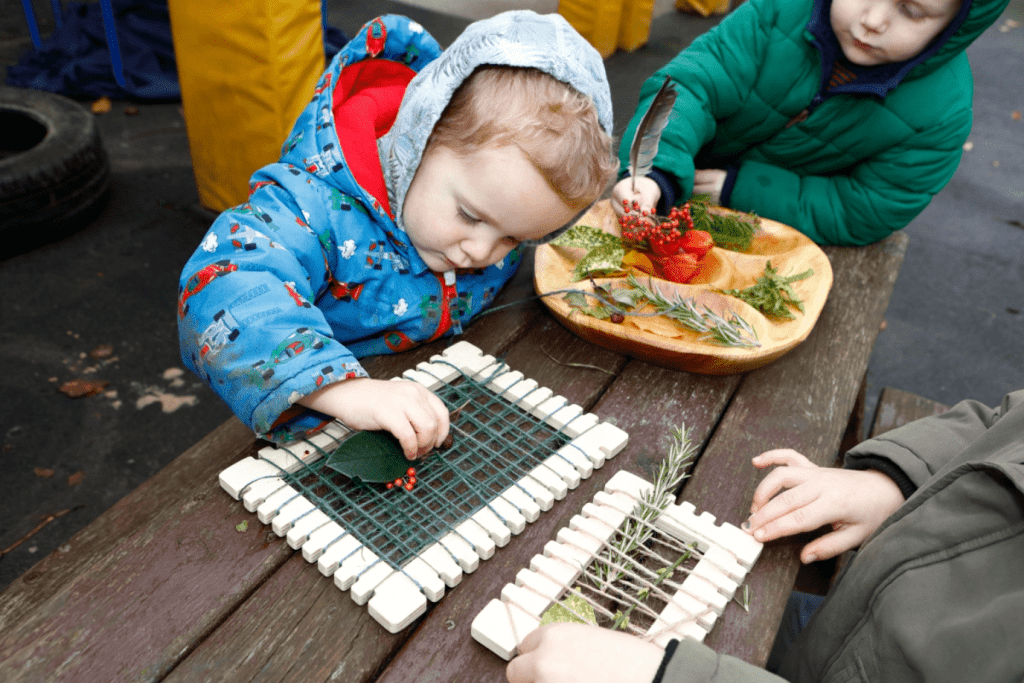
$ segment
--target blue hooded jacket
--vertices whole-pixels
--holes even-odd
[[[501,262],[480,270],[439,273],[429,270],[410,243],[402,225],[402,206],[432,129],[458,86],[482,63],[538,68],[593,99],[604,131],[612,132],[610,92],[601,58],[559,15],[540,16],[531,12],[509,12],[471,25],[445,52],[417,22],[391,15],[371,20],[332,60],[282,148],[281,160],[254,173],[248,202],[221,213],[183,270],[179,285],[179,335],[183,361],[227,402],[238,417],[262,437],[281,442],[296,440],[333,418],[295,405],[298,399],[330,383],[367,375],[356,358],[404,350],[445,335],[461,333],[462,325],[488,305],[517,269],[522,253],[515,249]],[[386,106],[402,97],[397,113]]]

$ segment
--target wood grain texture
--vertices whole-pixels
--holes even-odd
[[[908,392],[886,386],[880,394],[870,432],[871,438],[890,430],[922,418],[943,413],[949,410],[948,406]]]
[[[241,534],[235,526],[249,517],[244,508],[221,491],[216,478],[221,469],[251,452],[253,434],[234,420],[184,454],[100,518],[84,532],[94,536],[81,545],[86,555],[77,566],[60,557],[49,571],[61,585],[31,611],[5,627],[0,645],[0,679],[7,681],[152,681],[160,678],[288,558],[291,552],[283,542],[268,540],[258,524]],[[73,538],[71,556],[78,542]]]
[[[630,434],[630,442],[622,452],[548,512],[480,568],[427,615],[414,636],[404,645],[377,681],[381,683],[398,683],[454,681],[503,681],[505,662],[471,638],[469,625],[488,601],[498,596],[502,585],[513,581],[517,570],[527,566],[531,557],[591,499],[613,473],[622,468],[649,477],[654,464],[664,458],[670,432],[685,421],[697,442],[704,441],[713,429],[739,381],[739,377],[709,377],[665,369],[638,361],[630,361],[592,409],[603,419],[609,419]],[[549,381],[549,369],[540,358],[537,366],[522,370],[530,377],[541,378],[549,386],[561,392],[559,381]],[[514,349],[515,354],[532,355],[529,339]],[[594,356],[606,352],[586,345]],[[557,335],[557,328],[552,328],[550,335]]]
[[[845,430],[906,249],[907,235],[897,233],[881,243],[862,248],[826,247],[836,278],[832,293],[813,332],[804,343],[775,363],[745,375],[732,403],[683,492],[683,497],[722,520],[738,524],[747,518],[752,494],[763,475],[752,473],[751,457],[767,449],[786,447],[795,449],[823,467],[832,463]],[[798,553],[804,539],[794,538],[769,544],[747,580],[753,597],[750,614],[731,608],[705,642],[715,650],[759,665],[766,661],[782,611],[799,567]]]
[[[748,375],[702,376],[663,368],[586,343],[557,324],[532,295],[532,259],[528,259],[496,303],[526,301],[479,319],[461,337],[631,434],[627,448],[456,587],[421,620],[398,635],[388,634],[361,608],[220,489],[217,474],[261,445],[238,420],[228,421],[73,538],[69,552],[52,554],[0,595],[0,679],[7,681],[69,680],[84,681],[228,680],[233,681],[429,681],[503,680],[504,663],[470,638],[469,626],[476,614],[620,467],[647,477],[668,446],[668,435],[684,421],[705,449],[681,498],[736,524],[745,517],[758,476],[752,475],[749,458],[767,447],[791,446],[822,462],[831,457],[843,432],[905,249],[907,237],[899,235],[864,249],[828,248],[837,281],[816,328],[804,343],[777,362]],[[796,544],[769,545],[752,575],[753,607],[750,616],[731,606],[709,641],[717,650],[763,662],[796,570]],[[372,376],[390,378],[441,351],[450,341],[444,340],[401,354],[364,360]],[[250,524],[245,533],[235,530],[242,520]]]

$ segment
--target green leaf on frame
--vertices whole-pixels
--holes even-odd
[[[563,600],[555,603],[542,615],[541,625],[558,622],[579,623],[585,623],[596,624],[596,615],[593,607],[577,594],[571,594]]]
[[[592,249],[576,264],[573,273],[574,278],[578,281],[594,275],[617,272],[622,270],[622,262],[625,255],[625,249],[619,244],[605,244]]]
[[[575,225],[549,243],[553,245],[566,247],[590,249],[607,245],[621,245],[621,239],[598,228],[584,225]]]
[[[326,462],[327,466],[344,475],[368,483],[379,483],[393,481],[405,475],[410,465],[399,442],[389,431],[363,431],[357,433],[342,443],[339,448],[329,455]]]

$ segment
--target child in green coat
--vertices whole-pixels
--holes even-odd
[[[612,192],[617,211],[626,199],[663,213],[693,194],[709,194],[714,202],[791,225],[821,244],[861,245],[875,242],[906,226],[952,177],[971,127],[973,84],[965,48],[1001,15],[1009,0],[748,0],[711,31],[700,37],[643,85],[637,112],[624,134],[620,156],[625,169],[636,126],[667,75],[677,84],[678,96],[650,174],[641,178],[620,180]]]

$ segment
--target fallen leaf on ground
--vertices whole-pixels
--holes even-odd
[[[124,114],[128,116],[137,116],[140,112],[139,107],[131,105],[124,108]]]
[[[1022,117],[1022,113],[1018,110],[1016,110],[1012,112],[1011,116],[1014,121],[1020,121]]]
[[[248,521],[244,520],[235,527],[237,532],[244,533],[248,528]]]
[[[43,478],[49,478],[53,476],[55,472],[54,470],[50,468],[34,467],[34,472],[36,476]]]
[[[80,471],[69,476],[67,482],[69,487],[77,486],[79,484],[83,481],[85,476],[84,472]]]
[[[91,109],[94,114],[103,114],[109,112],[112,106],[111,100],[108,97],[104,96],[92,102]]]
[[[100,344],[88,353],[94,359],[104,359],[110,357],[113,353],[113,349],[112,345],[106,344]]]
[[[90,396],[100,393],[108,386],[109,382],[104,380],[83,380],[77,379],[64,382],[57,390],[71,398],[78,398]]]

